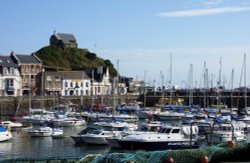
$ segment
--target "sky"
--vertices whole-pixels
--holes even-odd
[[[110,60],[118,70],[121,76],[131,77],[135,80],[144,80],[150,85],[169,85],[170,81],[170,65],[172,65],[172,77],[171,84],[183,87],[187,87],[192,80],[193,87],[204,87],[204,62],[206,62],[206,68],[208,72],[208,80],[209,86],[217,86],[216,82],[220,80],[225,87],[231,88],[231,83],[235,87],[243,86],[245,79],[243,79],[242,71],[244,54],[246,54],[246,85],[250,85],[250,35],[250,0],[76,0],[72,1],[68,0],[42,0],[38,1],[32,0],[0,0],[0,19],[1,23],[0,38],[0,55],[8,55],[13,51],[18,54],[30,54],[49,44],[49,39],[53,32],[73,34],[77,40],[79,48],[86,48],[90,51],[96,53],[99,57]],[[193,80],[190,79],[190,64],[193,64]],[[172,61],[170,64],[170,56],[172,56]],[[234,69],[234,75],[232,75],[232,69]]]

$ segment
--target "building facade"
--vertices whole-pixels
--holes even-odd
[[[22,95],[21,82],[21,77],[18,69],[18,65],[14,63],[10,56],[0,56],[0,96],[20,96]]]
[[[29,92],[29,90],[32,94],[33,95],[37,95],[41,94],[41,81],[42,67],[42,63],[40,59],[33,53],[30,55],[19,54],[15,54],[13,51],[10,55],[11,58],[13,59],[14,63],[18,65],[18,68],[21,76],[22,82],[21,80],[22,94],[28,94]]]
[[[44,85],[45,95],[49,96],[53,95],[66,96],[80,96],[91,95],[91,81],[88,75],[83,71],[45,71],[44,74]]]
[[[92,82],[91,81],[92,90],[91,88],[92,93],[90,94],[95,95],[107,95],[112,93],[112,83],[110,81],[110,76],[108,67],[107,67],[99,66],[101,67],[85,69],[86,74],[90,77]]]

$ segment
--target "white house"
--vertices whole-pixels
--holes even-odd
[[[44,74],[44,84],[45,94],[48,95],[55,95],[68,96],[72,96],[91,95],[91,81],[88,75],[83,71],[45,71]]]
[[[12,59],[8,56],[0,56],[0,96],[20,96],[22,95],[21,86],[21,78],[20,73],[18,69],[18,65],[14,63]]]
[[[112,83],[110,81],[110,76],[108,67],[105,67],[101,66],[94,69],[86,69],[85,71],[91,79],[91,81],[93,81],[91,86],[92,86],[93,95],[104,95],[111,94],[112,90]]]

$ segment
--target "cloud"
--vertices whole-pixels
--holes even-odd
[[[189,10],[185,10],[170,12],[165,12],[157,13],[156,16],[167,17],[188,17],[199,16],[212,15],[228,13],[233,13],[246,11],[250,11],[250,6],[246,6],[244,7],[225,7],[217,8],[199,9]]]
[[[208,0],[203,3],[205,6],[210,8],[211,7],[217,6],[222,3],[223,3],[223,0]]]

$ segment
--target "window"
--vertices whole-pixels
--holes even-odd
[[[179,133],[179,129],[174,129],[173,128],[172,133]]]
[[[10,68],[10,75],[14,75],[14,68]]]
[[[7,82],[7,86],[9,87],[13,87],[14,86],[14,82],[13,79],[8,79]]]
[[[34,65],[31,65],[31,73],[34,73]]]
[[[79,91],[77,89],[75,93],[78,97],[79,94]]]
[[[47,77],[47,81],[52,81],[52,76],[48,75]]]
[[[25,71],[27,73],[29,73],[29,67],[28,66],[24,67],[26,68]]]
[[[81,87],[83,87],[83,82],[81,82]]]
[[[68,91],[66,89],[65,91],[65,96],[67,96],[68,95]]]
[[[89,83],[87,81],[86,83],[86,87],[88,87]]]
[[[40,66],[36,66],[36,73],[38,74],[40,71]]]
[[[3,75],[7,75],[8,73],[8,72],[7,68],[4,68],[3,71]]]
[[[71,82],[70,85],[71,89],[73,86],[73,82]]]
[[[87,89],[85,92],[85,95],[89,95],[89,91]]]
[[[69,82],[65,81],[65,87],[68,87],[68,83]]]
[[[55,76],[55,80],[58,81],[60,81],[60,77],[59,76]]]

